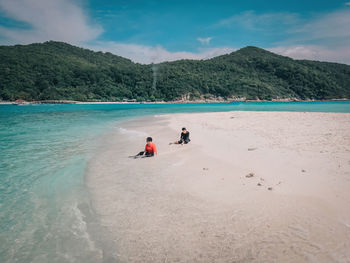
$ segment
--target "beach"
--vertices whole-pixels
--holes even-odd
[[[142,118],[124,123],[105,137],[103,142],[88,166],[86,183],[92,196],[93,206],[103,225],[113,240],[112,254],[121,262],[350,262],[350,133],[350,113],[276,112],[223,112],[163,115]],[[155,158],[133,159],[127,157],[143,150],[146,136],[152,136],[158,148],[158,154]],[[177,140],[183,126],[189,129],[192,141],[187,145],[169,145],[169,142]]]

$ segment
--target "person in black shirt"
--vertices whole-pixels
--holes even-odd
[[[182,127],[182,132],[180,138],[180,140],[173,143],[176,144],[181,144],[181,145],[189,143],[190,141],[189,135],[190,135],[189,131],[187,131],[185,127],[183,129]],[[172,144],[171,142],[170,144]]]

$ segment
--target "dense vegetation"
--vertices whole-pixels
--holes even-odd
[[[246,47],[230,54],[200,61],[188,60],[161,63],[156,65],[143,65],[134,63],[130,60],[108,53],[96,52],[76,47],[64,43],[51,41],[41,44],[6,46],[0,46],[0,100],[13,100],[17,99],[32,100],[68,100],[91,101],[97,100],[108,101],[119,101],[125,99],[135,99],[139,101],[174,100],[186,97],[191,99],[202,98],[229,98],[266,99],[280,98],[317,99],[350,98],[350,66],[341,64],[301,60],[297,60],[277,55],[256,47]]]

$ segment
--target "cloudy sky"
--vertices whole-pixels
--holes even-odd
[[[204,59],[231,52],[248,45],[257,46],[284,55],[299,59],[308,59],[346,63],[350,65],[350,2],[335,0],[309,0],[279,1],[243,0],[232,1],[218,0],[214,1],[180,0],[144,0],[0,0],[0,45],[25,44],[50,40],[63,41],[71,44],[96,50],[108,51],[141,63],[168,61],[186,58],[195,59]]]

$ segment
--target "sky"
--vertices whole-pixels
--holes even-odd
[[[309,59],[350,64],[350,1],[310,0],[279,1],[243,0],[234,1],[218,0],[214,1],[180,0],[145,1],[135,0],[0,0],[0,45],[28,44],[55,40],[98,51],[110,52],[130,59],[136,62],[145,64],[184,59],[205,59],[232,52],[246,46],[255,46],[297,59]]]

